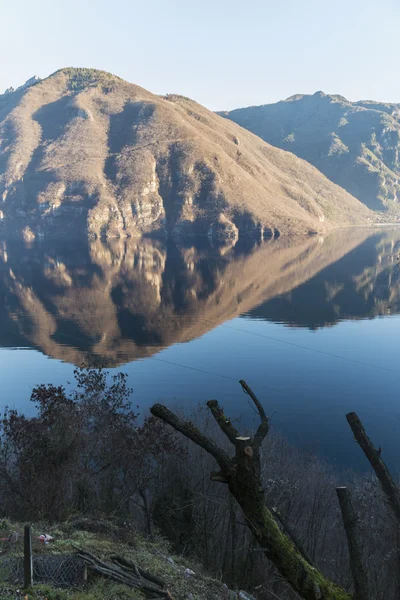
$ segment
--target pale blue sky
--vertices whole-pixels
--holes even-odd
[[[399,54],[400,22],[400,0],[245,0],[0,0],[1,42],[0,92],[10,85],[17,86],[34,74],[43,77],[64,66],[88,66],[110,71],[155,93],[177,92],[186,95],[213,109],[227,109],[254,104],[273,102],[296,93],[312,93],[318,90],[341,94],[353,100],[366,99],[400,102]]]

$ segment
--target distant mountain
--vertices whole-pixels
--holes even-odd
[[[277,103],[239,109],[228,112],[220,113],[277,147],[290,151],[314,165],[331,180],[341,186],[371,209],[391,211],[395,214],[400,212],[400,104],[392,104],[369,101],[351,102],[342,96],[327,95],[319,91],[313,95],[296,95]]]
[[[266,237],[328,229],[333,226],[368,222],[372,218],[370,212],[353,197],[327,179],[313,167],[289,153],[276,149],[245,130],[184,97],[171,95],[162,98],[110,74],[95,70],[70,68],[59,71],[45,80],[31,79],[23,86],[0,96],[0,237],[21,235],[28,240],[38,236],[57,237],[120,237],[154,234],[178,236],[204,233],[216,239],[235,241],[240,233]]]

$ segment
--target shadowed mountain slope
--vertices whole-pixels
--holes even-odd
[[[290,151],[314,165],[331,180],[341,186],[371,209],[388,211],[396,218],[400,213],[400,104],[381,103],[370,101],[351,102],[341,96],[318,92],[313,95],[296,95],[277,103],[238,109],[228,112],[220,113],[277,147]]]

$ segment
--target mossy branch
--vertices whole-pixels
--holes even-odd
[[[265,438],[269,431],[270,426],[269,424],[269,420],[266,414],[263,406],[257,397],[252,390],[247,384],[244,380],[240,380],[239,382],[244,392],[249,395],[256,407],[260,417],[261,422],[254,437],[252,446],[254,451],[258,453],[261,446]]]
[[[237,438],[240,437],[239,433],[234,427],[229,419],[225,415],[223,409],[219,405],[217,400],[211,400],[206,403],[216,421],[219,426],[223,432],[228,438],[235,447],[237,442]]]
[[[203,434],[190,422],[186,422],[181,419],[164,406],[160,404],[154,404],[150,410],[153,415],[161,419],[172,426],[175,430],[181,433],[186,437],[205,450],[212,456],[215,458],[221,469],[226,469],[230,467],[231,462],[227,454],[215,444],[215,442]]]

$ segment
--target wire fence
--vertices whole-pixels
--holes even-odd
[[[58,587],[76,587],[84,585],[86,581],[86,569],[84,561],[75,554],[67,553],[59,553],[49,554],[33,555],[33,579],[34,583],[43,583],[52,584]],[[0,582],[16,585],[22,585],[24,581],[24,558],[22,554],[19,555],[9,555],[0,558]]]

